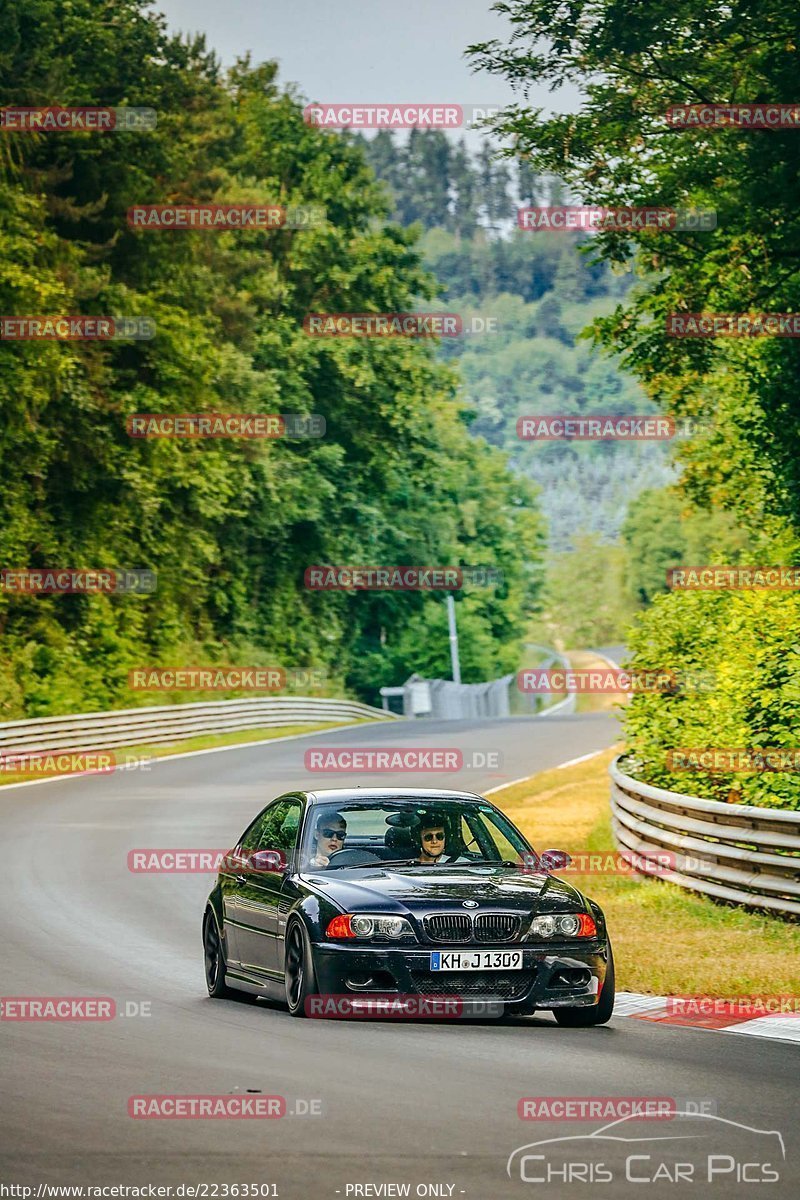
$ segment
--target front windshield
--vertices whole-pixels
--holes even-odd
[[[300,859],[302,868],[331,870],[337,868],[392,863],[414,866],[433,866],[454,864],[501,863],[522,866],[530,861],[531,849],[504,816],[487,803],[472,801],[449,801],[438,804],[434,801],[411,798],[400,800],[361,801],[314,805],[310,810],[304,833]]]

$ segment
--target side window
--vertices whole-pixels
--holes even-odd
[[[287,859],[293,851],[297,837],[302,806],[300,800],[288,799],[269,806],[248,831],[243,841],[243,848],[248,851],[263,850],[280,850]]]

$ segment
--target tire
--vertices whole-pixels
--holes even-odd
[[[286,931],[284,976],[287,1006],[291,1015],[295,1017],[306,1017],[306,1002],[309,996],[316,994],[317,983],[312,951],[305,925],[300,919],[296,918],[290,921]]]
[[[609,955],[608,966],[604,983],[597,1005],[590,1007],[559,1008],[552,1010],[558,1024],[565,1027],[589,1027],[604,1024],[610,1019],[613,1013],[615,998],[615,973],[613,955],[609,945]]]
[[[224,952],[215,917],[210,909],[205,914],[203,925],[204,962],[206,982],[208,993],[211,998],[227,998],[232,996],[234,992],[224,983],[226,965]]]

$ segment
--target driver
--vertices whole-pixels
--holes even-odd
[[[332,854],[343,849],[347,831],[346,821],[341,813],[336,812],[331,814],[322,814],[317,821],[314,834],[314,849],[309,862],[310,867],[323,868],[328,866]]]
[[[416,861],[421,864],[434,865],[438,864],[445,852],[446,831],[443,822],[432,817],[424,817],[418,831],[420,843],[420,853]]]

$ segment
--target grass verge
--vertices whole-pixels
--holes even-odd
[[[577,694],[576,713],[603,711],[619,713],[628,699],[623,692],[585,692]],[[609,663],[590,651],[578,651],[567,651],[567,656],[573,669],[581,671],[591,670],[607,673],[611,670]]]
[[[637,877],[605,874],[573,875],[569,872],[564,876],[597,901],[606,914],[614,947],[618,989],[652,994],[732,996],[741,995],[800,995],[800,927],[783,919],[717,903],[665,882]],[[493,794],[492,799],[504,809],[537,849],[559,848],[571,853],[615,849],[610,826],[608,766],[617,748],[570,767],[551,769]]]

